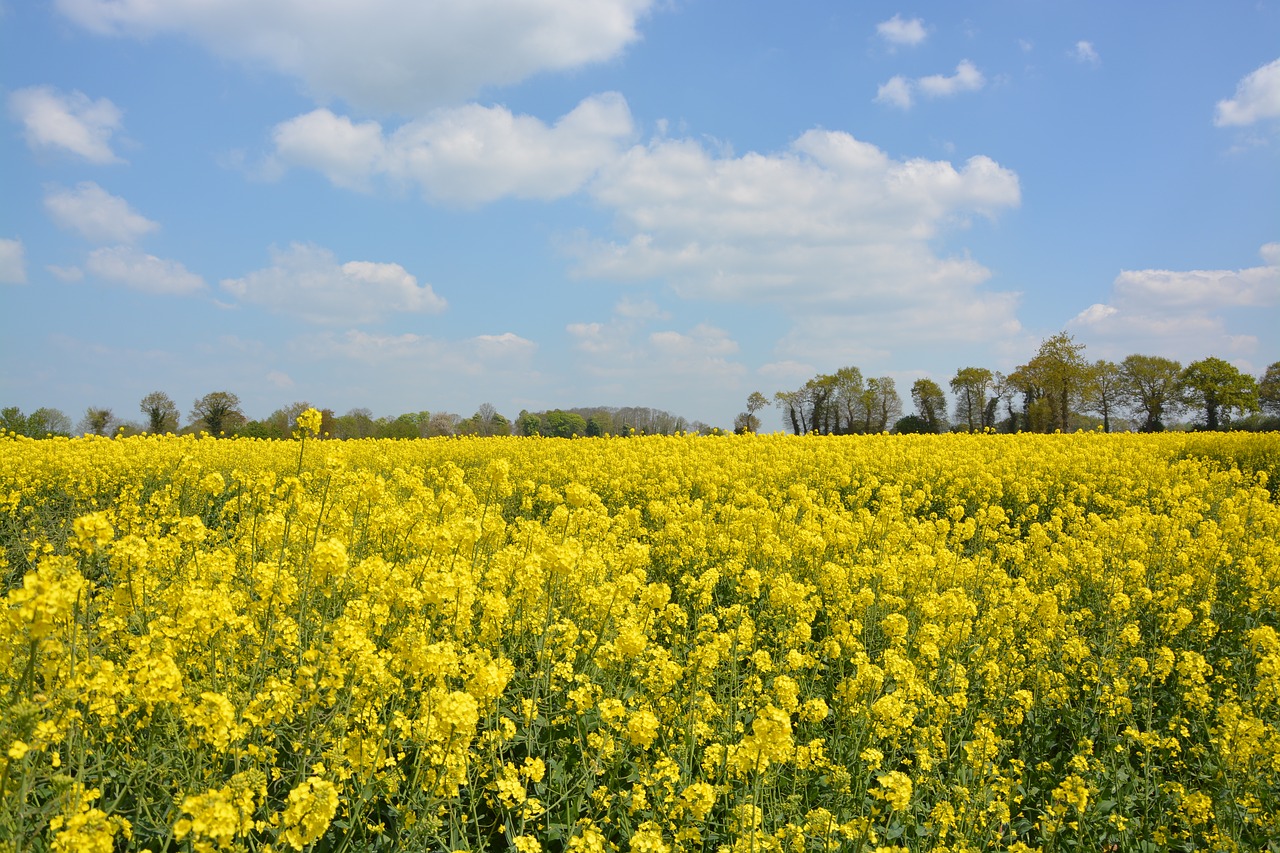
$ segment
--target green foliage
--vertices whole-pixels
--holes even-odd
[[[1132,402],[1135,412],[1143,419],[1139,429],[1144,432],[1158,432],[1164,430],[1166,417],[1177,412],[1181,404],[1179,393],[1182,368],[1179,362],[1164,357],[1135,354],[1125,358],[1120,366],[1128,397]]]
[[[146,430],[153,434],[160,434],[177,431],[179,424],[180,413],[176,404],[166,393],[159,391],[149,393],[140,402],[140,409],[147,419]]]
[[[943,389],[934,380],[927,378],[919,378],[912,384],[911,397],[916,408],[917,416],[924,424],[923,432],[932,433],[939,433],[947,431],[948,423],[946,414],[947,402]]]
[[[554,410],[546,413],[542,420],[541,434],[550,437],[562,437],[585,436],[587,432],[587,422],[581,415],[561,410]]]
[[[955,418],[958,423],[966,425],[970,433],[983,427],[983,419],[987,404],[987,399],[993,377],[992,371],[979,367],[968,367],[959,369],[949,384],[956,397]]]
[[[226,432],[233,431],[245,421],[238,396],[228,391],[210,392],[195,401],[189,416],[193,424],[201,426],[212,435],[216,436]]]
[[[1255,412],[1259,410],[1259,404],[1257,384],[1253,377],[1243,373],[1230,363],[1214,356],[1190,363],[1179,379],[1184,401],[1190,406],[1200,409],[1205,414],[1204,426],[1210,430],[1217,430],[1223,422],[1229,421],[1232,412]]]
[[[1259,383],[1259,401],[1261,409],[1268,414],[1275,417],[1280,417],[1280,362],[1274,362],[1267,367],[1265,372]]]

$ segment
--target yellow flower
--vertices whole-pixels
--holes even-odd
[[[110,543],[114,537],[114,528],[104,512],[95,512],[76,518],[73,523],[73,528],[77,545],[84,550],[92,550]]]
[[[334,784],[317,776],[312,776],[291,790],[287,798],[287,806],[282,816],[283,840],[297,851],[321,838],[327,830],[338,807],[338,791]]]
[[[308,434],[315,436],[319,434],[322,427],[323,417],[322,413],[314,408],[308,408],[297,416],[296,421],[297,431],[300,436],[304,436]]]
[[[657,737],[659,726],[659,722],[656,716],[650,711],[645,708],[632,713],[628,719],[626,732],[628,740],[634,745],[643,748],[649,747]]]
[[[908,808],[913,792],[913,785],[909,776],[899,771],[890,771],[879,776],[877,780],[880,790],[875,792],[876,796],[884,800],[894,809],[901,812]]]

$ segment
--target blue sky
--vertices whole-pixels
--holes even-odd
[[[503,413],[585,405],[647,405],[726,427],[754,389],[770,395],[846,365],[896,380],[903,397],[918,376],[946,383],[962,365],[1008,370],[1029,359],[1042,339],[1065,329],[1096,359],[1146,353],[1189,361],[1214,354],[1258,375],[1280,350],[1280,2],[753,2],[749,0],[548,0],[297,2],[290,0],[0,0],[0,405],[59,407],[75,419],[91,404],[139,421],[138,401],[153,389],[168,392],[184,411],[207,391],[233,390],[253,418],[300,399],[337,410],[472,412],[486,401]]]

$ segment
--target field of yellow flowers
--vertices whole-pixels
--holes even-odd
[[[0,849],[11,851],[724,851],[1033,851],[1280,850],[1280,506],[1275,497],[1280,441],[1276,435],[1092,435],[1037,436],[694,437],[273,442],[182,437],[54,440],[0,439],[0,556],[6,581],[0,651]]]

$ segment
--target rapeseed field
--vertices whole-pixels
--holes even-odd
[[[304,415],[301,441],[178,438],[0,440],[0,544],[6,583],[0,642],[0,850],[27,851],[677,851],[1035,851],[1280,850],[1280,506],[1273,495],[1280,442],[1276,435],[773,436],[319,442]]]

